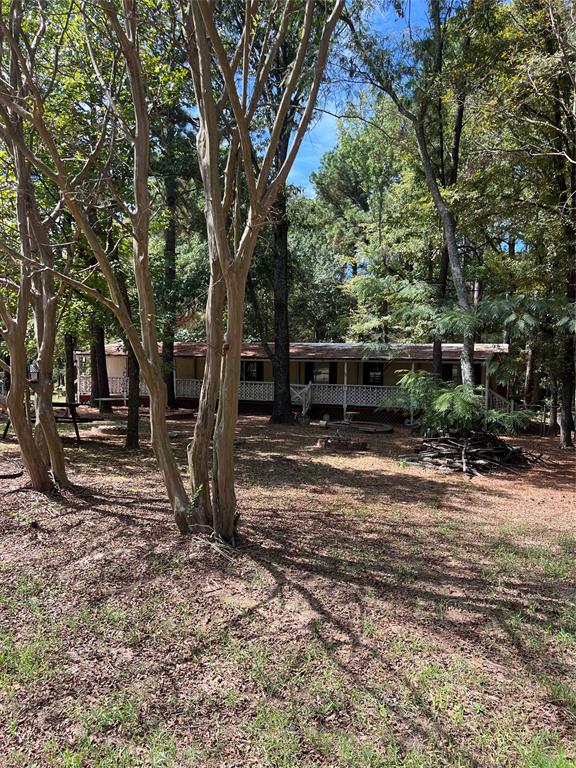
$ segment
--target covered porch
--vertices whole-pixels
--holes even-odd
[[[290,375],[292,404],[306,415],[314,406],[325,407],[346,419],[350,411],[355,409],[397,411],[407,407],[398,382],[406,371],[432,371],[432,344],[387,345],[380,354],[369,354],[363,344],[325,344],[304,343],[290,345]],[[260,345],[246,343],[243,347],[239,399],[241,404],[264,404],[273,402],[274,390],[272,363]],[[206,350],[202,343],[181,343],[175,345],[175,364],[173,372],[176,397],[184,403],[197,401],[200,395]],[[485,387],[485,409],[511,410],[511,404],[491,384],[488,365],[495,355],[507,352],[506,345],[482,344],[475,347],[475,382]],[[107,345],[106,356],[110,394],[126,401],[128,388],[125,352],[121,344]],[[442,378],[448,381],[460,381],[460,344],[444,344]],[[90,395],[90,376],[86,375],[87,353],[78,353],[78,385],[80,397]],[[146,386],[141,383],[141,396],[147,396]]]

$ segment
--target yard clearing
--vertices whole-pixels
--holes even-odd
[[[521,438],[513,441],[543,451],[547,461],[514,476],[500,471],[475,479],[402,465],[394,457],[410,450],[417,440],[404,431],[366,436],[371,450],[349,455],[315,448],[320,432],[316,426],[272,427],[264,416],[240,418],[238,454],[239,547],[223,556],[204,539],[179,537],[149,448],[125,453],[120,435],[103,436],[85,425],[79,447],[66,437],[66,452],[76,490],[48,498],[25,489],[25,478],[0,481],[0,766],[4,768],[173,766],[407,768],[565,768],[576,765],[576,535],[574,453],[557,450],[552,439]],[[183,467],[191,422],[173,421],[174,442]],[[2,467],[16,467],[17,445],[13,440],[0,444]]]

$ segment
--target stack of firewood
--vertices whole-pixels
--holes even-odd
[[[413,454],[398,457],[399,459],[426,467],[449,471],[459,471],[471,475],[479,475],[498,468],[513,472],[518,472],[512,467],[527,467],[539,461],[543,456],[520,447],[511,445],[492,433],[486,432],[473,432],[465,436],[448,436],[424,438]]]

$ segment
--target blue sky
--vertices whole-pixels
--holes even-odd
[[[310,174],[318,169],[322,155],[334,147],[337,142],[337,126],[338,120],[332,116],[321,113],[305,137],[288,179],[289,183],[301,188],[306,196],[313,196],[314,190],[309,178]],[[406,33],[408,28],[408,14],[413,28],[424,23],[427,4],[426,0],[410,0],[404,3],[406,10],[406,18],[400,19],[392,8],[375,8],[371,14],[370,23],[380,34],[394,38],[398,38]],[[339,111],[332,106],[331,111]]]
[[[314,191],[308,175],[319,167],[320,160],[323,154],[335,146],[337,141],[337,118],[326,114],[320,114],[313,126],[304,137],[300,150],[288,178],[288,183],[303,189],[306,196],[312,196]]]

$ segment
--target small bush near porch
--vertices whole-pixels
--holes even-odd
[[[573,503],[573,459],[546,438],[537,441],[549,460],[517,476],[499,473],[471,480],[460,475],[444,475],[402,465],[394,457],[408,451],[417,439],[404,432],[369,436],[370,451],[346,456],[316,449],[316,427],[270,427],[264,417],[242,418],[237,449],[242,534],[237,550],[215,551],[205,539],[175,537],[155,462],[147,446],[132,455],[122,450],[122,437],[97,435],[85,425],[81,449],[65,440],[72,478],[84,490],[46,497],[27,490],[20,478],[2,486],[0,616],[1,766],[157,766],[398,767],[567,768],[574,765],[576,709],[576,544]],[[190,424],[175,421],[173,441],[183,468]],[[5,464],[18,454],[15,442],[0,444]],[[532,447],[531,438],[514,439]]]

